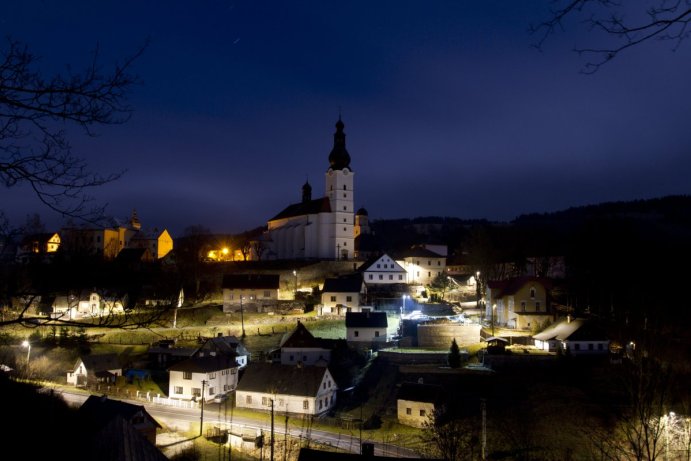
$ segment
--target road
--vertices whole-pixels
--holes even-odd
[[[168,406],[140,400],[126,400],[122,400],[137,405],[143,405],[149,413],[159,421],[176,432],[188,432],[191,428],[198,427],[201,417],[201,411],[197,409],[188,409]],[[240,433],[244,430],[257,431],[261,430],[268,436],[271,430],[270,423],[263,423],[249,418],[232,415],[232,410],[224,411],[221,407],[225,404],[207,403],[204,407],[204,425],[220,425],[229,429],[234,433]],[[355,430],[349,435],[313,429],[308,427],[299,429],[293,427],[288,429],[288,434],[292,437],[300,439],[304,438],[350,452],[360,453],[360,436],[359,431]],[[417,452],[395,444],[363,439],[363,442],[373,443],[375,455],[382,456],[409,458],[420,457]],[[51,389],[49,391],[61,396],[70,406],[80,407],[89,396],[83,393],[71,392],[66,389]],[[285,420],[283,415],[274,418],[274,438],[278,439],[285,436]]]

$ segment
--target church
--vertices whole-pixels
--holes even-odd
[[[289,205],[268,221],[264,242],[268,248],[267,255],[268,259],[317,259],[345,260],[354,258],[354,174],[350,165],[351,158],[346,148],[344,125],[339,116],[334,135],[333,147],[328,157],[329,166],[325,174],[325,196],[313,199],[311,186],[307,181],[302,187],[302,201]]]

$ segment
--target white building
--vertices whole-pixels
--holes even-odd
[[[319,415],[325,413],[335,406],[336,402],[337,386],[327,367],[295,365],[285,365],[265,363],[251,363],[245,371],[236,391],[236,407],[241,408],[270,411],[272,404],[275,412],[308,415]]]
[[[174,399],[189,400],[202,398],[206,401],[211,400],[217,395],[223,395],[232,391],[237,387],[238,379],[238,365],[234,358],[224,355],[194,357],[175,364],[169,368],[169,390],[168,397]]]
[[[387,253],[374,258],[369,261],[364,263],[362,268],[360,269],[363,274],[363,280],[368,285],[380,285],[403,284],[407,283],[407,273],[405,269],[391,257]]]
[[[387,341],[388,320],[386,312],[374,312],[366,311],[364,312],[352,312],[346,313],[346,338],[348,342],[363,343],[382,343]]]
[[[350,157],[346,149],[345,141],[344,124],[339,118],[334,136],[334,145],[328,158],[329,166],[325,175],[325,197],[312,199],[312,188],[308,182],[303,185],[301,202],[290,205],[268,221],[265,241],[269,249],[266,256],[269,259],[348,259],[354,257],[354,174],[350,167]]]
[[[446,271],[446,257],[433,251],[421,246],[417,246],[410,249],[400,256],[397,262],[405,269],[408,278],[406,282],[410,285],[416,285],[423,286],[430,285],[435,278]]]

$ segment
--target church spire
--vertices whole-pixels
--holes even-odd
[[[341,170],[345,168],[350,168],[350,157],[346,149],[345,142],[345,134],[343,131],[344,125],[339,114],[339,118],[336,124],[336,131],[334,134],[334,145],[328,158],[329,160],[330,168],[334,170]]]
[[[311,186],[307,180],[304,185],[302,187],[302,202],[305,203],[311,201],[311,196],[312,190]]]

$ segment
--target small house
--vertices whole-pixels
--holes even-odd
[[[122,375],[122,367],[116,354],[101,354],[99,355],[86,355],[79,358],[76,362],[72,370],[67,372],[67,383],[72,385],[81,387],[98,383],[115,383],[117,377]]]

